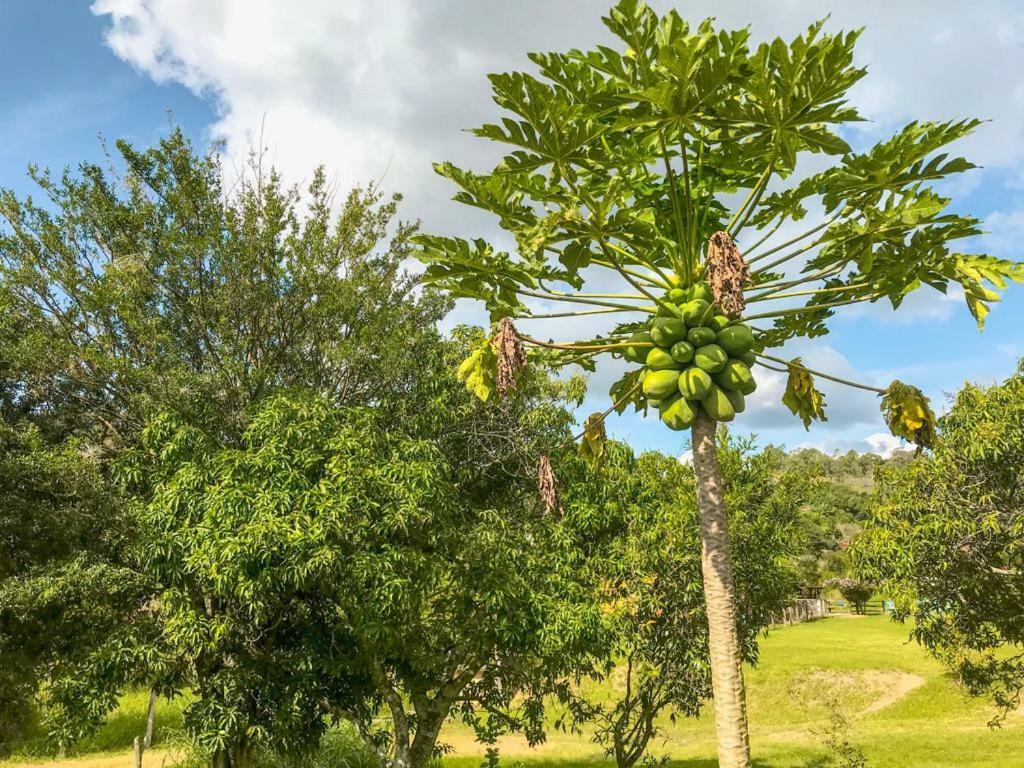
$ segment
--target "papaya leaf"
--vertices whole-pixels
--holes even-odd
[[[583,459],[594,469],[599,469],[605,458],[607,437],[603,414],[598,412],[588,416],[584,423],[584,428],[580,446],[580,453]]]
[[[498,380],[498,359],[491,341],[485,338],[477,345],[466,359],[462,362],[457,370],[457,378],[464,383],[470,392],[483,401],[489,400],[497,388]]]
[[[1005,290],[1010,281],[1024,283],[1024,263],[1001,259],[985,255],[956,254],[952,272],[949,276],[959,282],[963,287],[968,308],[976,320],[980,330],[989,311],[988,303],[1000,301],[1000,293],[985,285],[986,281],[1000,290]]]
[[[913,386],[894,380],[886,390],[882,397],[881,409],[886,422],[892,434],[914,443],[919,449],[932,447],[935,439],[935,417],[928,400],[920,390]]]
[[[801,359],[797,357],[788,363],[788,379],[782,401],[791,411],[795,415],[800,417],[807,430],[812,420],[828,421],[824,411],[825,403],[824,395],[815,387],[813,376],[803,367]]]
[[[636,411],[646,410],[646,401],[639,386],[644,369],[637,369],[626,373],[623,377],[611,385],[609,392],[612,401],[616,404],[615,411],[621,415],[631,402],[634,406]]]

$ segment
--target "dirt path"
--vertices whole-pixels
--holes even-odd
[[[897,702],[922,685],[926,682],[924,678],[918,675],[904,672],[887,672],[886,677],[893,682],[886,692],[869,705],[860,711],[860,715],[870,714],[881,710]]]
[[[123,753],[92,755],[88,755],[78,758],[54,759],[42,759],[37,762],[0,762],[3,768],[132,768],[133,762],[133,754],[130,750]],[[162,750],[154,748],[146,752],[143,757],[143,768],[164,768],[173,764],[183,756],[178,750]]]

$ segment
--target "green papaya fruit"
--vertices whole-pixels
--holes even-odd
[[[647,346],[630,346],[625,349],[624,357],[631,362],[638,363],[643,363],[651,347]],[[633,334],[628,341],[629,344],[653,344],[652,335],[648,332],[644,331]]]
[[[716,385],[712,384],[711,388],[701,400],[701,404],[712,419],[721,422],[727,422],[732,421],[735,417],[735,410],[725,391]]]
[[[748,352],[753,348],[755,341],[753,333],[749,327],[743,324],[734,324],[720,330],[717,335],[717,343],[728,353],[735,356]]]
[[[693,405],[683,397],[677,396],[672,402],[667,399],[662,401],[662,405],[659,409],[661,420],[671,429],[678,431],[688,428],[692,425],[695,415]]]
[[[727,316],[720,314],[713,316],[707,323],[708,327],[712,328],[716,333],[728,326],[731,321]]]
[[[749,368],[746,364],[738,360],[730,360],[719,373],[714,376],[715,382],[724,389],[742,392],[753,381],[753,377]]]
[[[727,353],[721,347],[716,344],[707,344],[696,349],[694,356],[694,363],[696,366],[710,374],[719,372],[725,368],[729,360]]]
[[[645,394],[650,398],[661,399],[675,392],[678,385],[679,371],[668,369],[666,370],[649,370],[644,378],[642,387]]]
[[[651,335],[655,343],[662,347],[668,349],[675,343],[686,338],[686,327],[684,321],[678,318],[660,317],[654,320],[651,329]]]
[[[670,353],[659,347],[653,347],[649,351],[645,361],[647,368],[653,371],[671,369],[680,370],[683,366],[674,359]]]
[[[712,380],[709,374],[696,366],[692,366],[684,371],[678,378],[678,389],[682,396],[688,399],[695,400],[702,398],[709,391],[713,384]]]
[[[688,363],[693,359],[694,351],[694,347],[687,341],[679,341],[674,344],[671,349],[671,356],[677,363]]]
[[[756,356],[753,351],[750,351],[736,356],[735,357],[739,360],[745,363],[748,367],[752,367],[756,362]]]
[[[757,388],[756,380],[752,378],[747,382],[743,383],[740,387],[738,391],[745,396],[748,396],[754,392]]]
[[[682,308],[682,319],[691,327],[702,325],[704,316],[708,311],[710,307],[708,302],[702,299],[698,299],[686,303]]]
[[[690,300],[702,300],[709,303],[713,300],[713,294],[709,285],[705,282],[701,282],[693,285],[688,289],[688,295]]]
[[[672,304],[667,303],[661,304],[659,303],[656,315],[659,317],[665,317],[674,318],[679,317],[681,313],[681,309]]]
[[[726,396],[733,407],[735,414],[741,414],[745,409],[745,397],[741,392],[730,390],[724,390]]]
[[[701,327],[690,328],[686,335],[686,340],[695,347],[701,347],[715,342],[716,336],[715,332],[711,328]]]
[[[676,305],[682,305],[688,300],[687,291],[678,287],[670,290],[667,295],[668,301]]]

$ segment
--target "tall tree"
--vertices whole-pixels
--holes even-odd
[[[459,187],[456,200],[494,213],[516,243],[515,253],[500,252],[485,241],[423,235],[418,240],[429,279],[460,297],[483,300],[493,320],[525,319],[622,318],[592,339],[556,342],[519,332],[525,344],[549,351],[546,359],[592,367],[598,355],[620,355],[639,365],[611,387],[613,409],[657,407],[666,426],[692,430],[720,764],[729,768],[751,764],[723,486],[715,449],[715,423],[732,420],[756,385],[750,366],[776,368],[790,375],[783,402],[806,424],[824,417],[824,399],[813,384],[815,374],[798,359],[786,361],[770,351],[793,337],[824,335],[829,317],[844,306],[887,301],[895,310],[913,290],[960,284],[979,325],[1008,279],[1024,280],[1024,267],[1016,263],[954,251],[950,244],[978,232],[976,219],[952,213],[932,184],[973,166],[944,152],[944,146],[970,132],[978,122],[913,123],[864,152],[853,152],[836,129],[860,119],[845,94],[866,72],[852,63],[857,33],[827,34],[821,21],[789,42],[778,39],[750,48],[747,30],[717,30],[709,20],[693,28],[673,11],[660,17],[638,0],[622,0],[603,20],[621,46],[530,55],[538,75],[520,72],[491,75],[495,103],[507,114],[474,133],[512,148],[492,172],[480,174],[443,163],[435,168]],[[933,416],[920,390],[895,381],[887,390],[875,389],[892,432],[926,446],[933,432]],[[472,387],[497,375],[486,367],[499,358],[481,352],[468,361],[465,376]],[[799,162],[810,153],[829,157],[828,170],[797,174]],[[823,214],[801,231],[799,221],[820,205]],[[601,433],[594,418],[584,444]]]
[[[319,169],[305,191],[289,187],[256,156],[239,179],[225,178],[217,146],[199,153],[177,129],[149,150],[118,142],[109,167],[87,163],[58,175],[32,168],[44,203],[0,190],[0,435],[3,554],[0,570],[0,666],[19,670],[19,692],[43,687],[53,736],[66,745],[99,723],[115,703],[114,692],[134,674],[172,694],[177,670],[156,657],[160,583],[141,552],[136,516],[148,498],[124,500],[110,475],[126,451],[139,447],[143,428],[160,414],[194,426],[218,446],[239,446],[257,404],[283,387],[305,387],[337,406],[368,404],[408,396],[418,379],[420,351],[436,343],[434,327],[451,302],[404,271],[413,227],[396,221],[397,203],[369,187],[338,198]],[[132,492],[146,494],[151,488],[137,483]]]
[[[912,622],[914,638],[950,667],[955,676],[974,694],[988,693],[1005,713],[1019,708],[1024,687],[1024,615],[1021,610],[1024,580],[1024,361],[1007,381],[987,387],[967,383],[957,394],[948,413],[940,419],[935,451],[905,464],[887,465],[877,473],[878,489],[871,503],[869,524],[852,549],[865,577],[882,581],[896,600],[895,620]]]

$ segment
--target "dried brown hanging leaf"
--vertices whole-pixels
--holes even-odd
[[[497,356],[498,368],[497,387],[499,394],[503,395],[514,388],[519,372],[526,366],[526,355],[524,346],[510,318],[506,317],[498,321],[493,343]]]
[[[732,237],[725,231],[718,231],[709,238],[707,254],[707,279],[716,302],[723,313],[731,317],[738,317],[746,307],[742,289],[750,280],[750,271]]]
[[[545,506],[548,513],[561,513],[561,508],[559,500],[557,482],[548,456],[542,455],[539,460],[538,473],[538,489]]]

